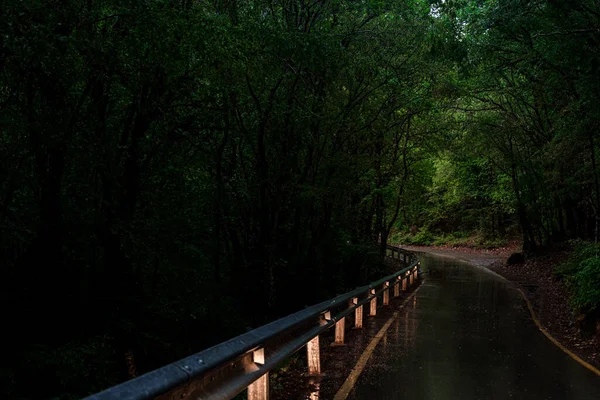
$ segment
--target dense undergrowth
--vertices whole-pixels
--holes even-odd
[[[475,232],[471,233],[462,231],[446,233],[442,232],[433,232],[427,229],[423,229],[414,234],[410,232],[397,232],[392,238],[393,243],[398,243],[411,245],[465,247],[476,249],[490,249],[504,247],[509,243],[509,239],[500,237],[494,234],[490,234],[483,232]]]
[[[571,305],[576,312],[587,313],[600,309],[600,244],[586,241],[576,240],[570,242],[573,247],[573,251],[565,263],[560,264],[556,267],[554,272],[557,277],[561,279],[565,279],[571,291]]]

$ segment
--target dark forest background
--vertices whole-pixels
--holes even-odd
[[[600,4],[594,0],[569,1],[467,0],[196,0],[79,0],[73,1],[3,0],[0,6],[0,252],[5,334],[0,380],[6,398],[79,397],[120,382],[382,275],[383,246],[396,234],[396,238],[475,234],[492,244],[518,234],[526,252],[572,238],[595,239],[598,231],[599,184],[597,162],[600,105]],[[592,263],[590,279],[600,284],[600,263]]]

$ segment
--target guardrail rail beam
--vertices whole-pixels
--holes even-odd
[[[400,296],[400,284],[403,292],[417,280],[419,263],[414,254],[389,244],[385,251],[395,259],[410,264],[395,273],[376,281],[279,319],[180,360],[90,396],[83,400],[222,400],[231,399],[246,390],[248,400],[269,400],[269,373],[291,355],[306,348],[308,375],[317,376],[321,374],[320,351],[320,335],[335,326],[335,337],[333,345],[345,345],[346,317],[352,318],[354,312],[354,328],[363,328],[365,310],[368,306],[369,316],[377,316],[377,297],[382,295],[382,304],[387,307],[390,303],[390,292],[393,284],[393,297]]]

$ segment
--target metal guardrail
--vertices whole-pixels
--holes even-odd
[[[382,297],[383,306],[389,304],[391,289],[393,297],[400,296],[400,290],[405,291],[418,277],[420,263],[415,254],[394,246],[387,246],[387,255],[398,260],[403,260],[407,267],[380,280],[287,316],[188,357],[88,397],[83,400],[145,400],[230,399],[247,388],[249,400],[268,400],[268,376],[270,371],[303,347],[307,348],[308,371],[311,376],[321,374],[319,342],[319,334],[335,326],[335,345],[343,344],[347,317],[353,315],[354,328],[363,328],[363,306],[369,304],[369,315],[376,315],[378,297]]]

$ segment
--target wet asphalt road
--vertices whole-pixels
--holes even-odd
[[[401,312],[377,347],[351,394],[349,399],[563,399],[600,399],[600,378],[573,360],[553,344],[536,328],[521,297],[506,283],[486,270],[447,258],[425,255],[421,258],[426,279],[419,291]]]

